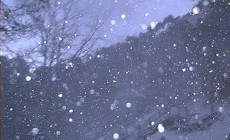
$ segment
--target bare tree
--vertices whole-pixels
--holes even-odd
[[[1,37],[1,41],[3,42],[6,41],[10,41],[15,39],[13,35],[13,33],[14,35],[16,31],[17,32],[21,31],[19,32],[25,31],[26,27],[26,26],[21,23],[20,22],[15,16],[13,11],[3,2],[2,1],[1,7],[2,15],[2,19],[1,17],[2,23],[0,28],[1,32],[1,35],[4,35]]]
[[[15,2],[15,7],[9,13],[14,13],[14,16],[19,17],[22,24],[18,26],[18,35],[20,35],[23,28],[27,29],[27,33],[24,33],[29,37],[36,38],[36,43],[28,48],[25,55],[32,57],[36,57],[36,61],[40,62],[42,66],[46,66],[50,67],[57,63],[62,61],[66,61],[74,57],[80,57],[86,55],[94,45],[95,41],[97,40],[96,33],[103,23],[103,19],[99,19],[98,16],[90,12],[91,5],[83,6],[82,1],[72,0],[64,0],[60,1],[50,0],[20,0]]]

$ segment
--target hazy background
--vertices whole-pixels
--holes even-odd
[[[105,23],[97,34],[102,40],[98,42],[97,48],[103,47],[107,47],[118,42],[123,42],[127,36],[137,36],[141,32],[145,32],[148,26],[152,23],[156,23],[161,21],[169,15],[173,15],[175,17],[182,16],[191,11],[193,7],[197,2],[193,0],[90,0],[88,1],[81,1],[82,7],[88,7],[88,12],[96,15]],[[29,38],[18,40],[16,42],[12,42],[7,45],[12,46],[16,49],[16,51],[22,48],[28,47],[39,41],[33,38],[27,39]],[[4,0],[2,1],[10,7],[15,5],[13,0]]]

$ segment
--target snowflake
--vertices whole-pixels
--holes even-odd
[[[115,20],[111,20],[111,24],[114,25],[116,24],[116,21]]]
[[[195,15],[199,13],[200,11],[201,10],[197,7],[194,7],[192,10],[193,14]]]
[[[73,122],[73,119],[71,118],[69,118],[69,122]]]
[[[38,134],[39,133],[39,129],[38,128],[34,128],[31,130],[31,134],[34,136]]]
[[[164,126],[161,124],[159,124],[157,128],[158,128],[158,132],[161,133],[163,133],[165,130]]]
[[[131,108],[132,104],[128,102],[127,104],[126,102],[126,107],[129,108]]]
[[[119,139],[119,134],[118,133],[114,133],[113,135],[113,139]]]
[[[26,76],[25,79],[27,81],[31,81],[32,79],[32,77],[30,76]]]
[[[126,17],[125,13],[124,15],[123,13],[121,16],[122,19],[125,19]]]

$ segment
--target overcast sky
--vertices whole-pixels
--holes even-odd
[[[99,35],[105,38],[105,41],[101,42],[99,47],[108,47],[109,45],[124,41],[126,37],[132,35],[136,36],[141,32],[146,32],[145,28],[153,22],[158,22],[162,20],[169,15],[173,15],[174,17],[181,16],[185,15],[186,13],[191,12],[191,10],[196,3],[196,1],[190,0],[90,0],[86,1],[83,1],[82,5],[87,5],[91,2],[91,9],[90,7],[91,12],[96,13],[104,20],[106,17],[106,22],[103,27],[100,31]],[[13,44],[19,48],[18,46],[25,48],[28,43],[34,43],[28,40],[26,45],[24,40]],[[11,6],[14,4],[13,0],[2,0],[7,4]]]
[[[195,1],[189,0],[100,0],[101,2],[102,7],[111,7],[109,15],[109,19],[107,19],[107,23],[105,27],[103,28],[106,30],[104,33],[108,39],[110,43],[113,43],[124,40],[126,36],[131,35],[137,35],[141,32],[146,32],[145,27],[149,25],[150,25],[151,22],[157,22],[161,21],[166,17],[169,15],[172,15],[176,17],[178,16],[182,16],[189,12],[191,12],[191,10],[196,3]]]

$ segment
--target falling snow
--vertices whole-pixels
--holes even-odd
[[[71,118],[69,118],[69,122],[73,122],[73,119]]]
[[[131,108],[132,104],[130,103],[126,103],[126,107],[129,108]]]
[[[27,81],[31,81],[32,79],[32,77],[30,76],[26,76],[25,79]]]
[[[31,130],[31,134],[34,136],[38,134],[39,133],[39,129],[38,128],[34,128]]]
[[[124,15],[123,13],[121,16],[122,19],[125,19],[126,17],[125,13]]]
[[[194,7],[192,10],[193,14],[196,14],[194,15],[199,14],[200,10],[198,7]]]
[[[116,21],[115,20],[111,20],[111,24],[114,25],[116,24]]]
[[[159,133],[163,133],[165,130],[164,126],[161,124],[160,123],[157,127]]]
[[[61,98],[63,97],[63,94],[59,94],[58,97]]]
[[[180,1],[180,7],[177,2],[169,0],[162,1],[114,0],[110,1],[102,0],[92,0],[81,2],[76,2],[72,0],[50,0],[36,1],[29,0],[25,1],[17,1],[15,5],[3,0],[2,40],[9,48],[2,49],[1,56],[3,99],[3,138],[8,140],[37,139],[89,140],[99,139],[104,140],[117,139],[180,140],[217,140],[230,138],[230,125],[229,116],[230,110],[229,79],[230,64],[229,59],[230,53],[229,2],[224,0]]]
[[[114,133],[113,135],[113,139],[115,139],[115,140],[119,139],[119,134],[118,133]]]

